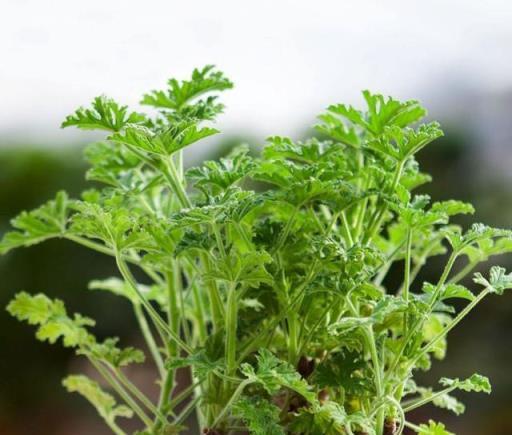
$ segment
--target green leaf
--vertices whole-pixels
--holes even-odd
[[[127,347],[122,349],[117,347],[118,338],[108,338],[102,343],[94,343],[86,353],[98,360],[105,361],[114,367],[118,368],[126,366],[132,363],[142,363],[145,359],[144,353],[141,351],[132,347]]]
[[[24,292],[17,294],[13,300],[8,304],[7,309],[9,313],[21,321],[26,321],[30,324],[35,325],[39,325],[36,336],[39,340],[44,341],[46,340],[53,344],[62,336],[64,346],[69,347],[74,347],[81,346],[94,341],[94,339],[84,327],[87,326],[94,326],[95,322],[91,319],[75,314],[73,318],[68,316],[64,305],[62,301],[57,299],[52,300],[41,294],[32,296]]]
[[[332,354],[319,364],[314,373],[314,379],[319,387],[342,387],[347,394],[362,395],[373,390],[373,384],[371,380],[371,369],[364,357],[361,353],[355,350],[341,349],[340,351]]]
[[[24,246],[30,246],[44,241],[48,239],[61,236],[65,234],[68,219],[69,205],[68,195],[62,191],[57,193],[55,199],[48,202],[35,210],[28,212],[24,211],[10,222],[16,230],[6,233],[0,243],[0,254],[6,253],[12,249]]]
[[[456,378],[455,379],[443,378],[439,381],[443,386],[448,387],[452,387],[468,392],[483,392],[489,394],[491,393],[492,389],[491,385],[488,378],[484,376],[475,373],[467,379],[463,380]]]
[[[493,293],[495,293],[499,295],[503,294],[505,290],[512,288],[512,273],[506,274],[506,270],[502,267],[497,266],[493,266],[490,270],[489,275],[489,279],[484,278],[481,273],[475,273],[473,281],[489,289]]]
[[[128,124],[136,124],[145,122],[146,118],[143,114],[133,112],[129,114],[127,106],[121,106],[113,100],[105,96],[99,96],[94,99],[91,109],[80,108],[72,115],[67,116],[65,121],[61,125],[62,128],[73,126],[86,130],[95,129],[113,131],[119,131]]]
[[[498,238],[512,239],[512,231],[504,229],[494,228],[488,226],[480,223],[474,223],[471,227],[465,234],[461,234],[460,231],[452,232],[447,235],[447,238],[454,250],[462,251],[469,246]]]
[[[231,283],[237,283],[237,285],[257,288],[263,283],[272,284],[273,278],[264,266],[272,261],[272,257],[265,251],[256,251],[240,253],[233,249],[231,249],[226,257],[217,262],[209,273],[205,274],[205,278],[210,279],[214,279]]]
[[[456,415],[462,415],[465,411],[465,405],[456,398],[446,393],[434,398],[431,403],[436,406],[440,408],[445,409],[452,412]],[[430,388],[416,387],[414,391],[419,393],[422,399],[428,399],[432,397],[436,393]]]
[[[257,367],[256,371],[251,365],[245,363],[241,365],[241,371],[252,382],[261,384],[269,394],[273,395],[279,391],[283,387],[294,391],[302,396],[311,403],[316,403],[317,399],[315,393],[311,391],[308,384],[292,366],[286,362],[279,359],[266,349],[261,349],[257,356]]]
[[[169,88],[165,91],[153,91],[143,97],[141,104],[150,105],[158,108],[176,110],[183,110],[184,106],[193,100],[207,93],[226,90],[233,88],[233,83],[225,77],[223,73],[215,70],[213,65],[208,65],[201,69],[194,69],[190,80],[180,82],[173,78],[168,81]]]
[[[442,287],[439,296],[439,300],[453,299],[454,298],[465,299],[471,302],[475,297],[471,291],[465,287],[461,285],[457,284],[447,284]],[[425,293],[431,296],[437,287],[432,284],[425,282],[422,289]]]
[[[133,414],[130,408],[123,405],[117,405],[113,396],[102,390],[98,383],[82,375],[72,375],[67,377],[63,380],[63,384],[68,392],[77,392],[85,398],[92,404],[103,419],[109,424],[114,423],[117,417],[131,418]]]
[[[246,147],[239,147],[231,152],[228,156],[217,161],[206,161],[201,166],[192,168],[187,171],[187,177],[194,181],[194,186],[203,191],[213,195],[217,195],[242,179],[247,176],[254,167],[254,163],[252,158],[248,156],[249,149]]]
[[[442,423],[437,423],[431,420],[430,419],[428,425],[424,424],[419,425],[420,431],[417,433],[420,435],[455,435],[454,433],[447,431],[444,424]]]
[[[254,395],[253,397],[243,397],[236,402],[233,408],[234,415],[242,419],[252,435],[285,435],[284,429],[279,424],[279,417],[280,409],[269,401]]]
[[[143,126],[130,124],[126,126],[123,133],[119,132],[109,137],[111,141],[129,146],[133,150],[139,150],[152,154],[164,156],[170,156],[176,152],[202,139],[212,135],[218,133],[218,130],[207,127],[200,128],[192,121],[181,121],[174,124],[162,132],[155,133],[148,128]]]
[[[413,156],[431,142],[443,135],[438,123],[434,122],[433,123],[422,125],[416,130],[409,128],[403,129],[397,126],[390,127],[386,127],[383,134],[379,136],[368,144],[369,149],[376,152],[381,155],[391,158],[398,162],[402,162]]]

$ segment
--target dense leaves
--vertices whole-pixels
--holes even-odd
[[[68,314],[62,301],[20,292],[6,308],[13,316],[37,327],[37,338],[52,343],[61,341],[87,359],[108,387],[127,405],[117,405],[114,396],[83,375],[66,378],[64,386],[88,399],[116,435],[125,434],[116,417],[135,415],[142,425],[139,435],[184,434],[186,421],[196,407],[202,434],[219,435],[244,431],[256,435],[399,434],[406,426],[423,435],[450,435],[443,424],[431,421],[417,425],[407,420],[410,411],[430,403],[460,415],[465,406],[450,393],[456,390],[490,393],[489,379],[476,374],[465,380],[442,378],[440,390],[414,384],[415,370],[429,370],[433,360],[446,357],[448,335],[483,298],[512,288],[512,275],[494,265],[488,274],[475,273],[474,282],[483,288],[478,292],[459,283],[482,261],[512,251],[512,231],[474,223],[467,231],[450,221],[474,212],[472,205],[457,201],[431,202],[430,197],[413,192],[431,178],[421,171],[415,156],[443,134],[438,123],[420,124],[427,111],[416,101],[401,101],[364,91],[365,110],[342,104],[331,105],[319,118],[319,136],[300,141],[282,136],[269,137],[257,158],[243,145],[215,161],[207,161],[185,171],[182,151],[218,132],[210,124],[223,110],[218,93],[232,88],[232,82],[212,66],[205,66],[185,80],[169,79],[166,88],[145,94],[140,102],[152,111],[142,115],[101,95],[87,108],[81,108],[64,120],[63,127],[106,130],[109,136],[88,146],[84,155],[91,166],[86,177],[100,183],[96,189],[84,192],[80,199],[70,200],[64,192],[34,211],[20,213],[0,243],[0,253],[54,238],[65,238],[106,255],[118,267],[118,276],[91,282],[90,289],[110,292],[129,303],[145,344],[144,352],[131,346],[120,347],[118,338],[95,339],[92,318]],[[128,377],[123,368],[150,358],[161,394],[154,403]],[[419,281],[420,272],[433,256],[446,255],[446,265],[430,283]],[[403,278],[396,288],[385,287],[388,271],[403,271]],[[177,372],[190,378],[189,384],[177,383]],[[455,300],[465,305],[459,312],[452,304]]]

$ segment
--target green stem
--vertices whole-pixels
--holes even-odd
[[[489,288],[486,288],[474,299],[446,326],[426,345],[422,349],[409,364],[410,368],[440,340],[448,334],[477,304],[486,296],[491,292]]]
[[[428,397],[418,400],[403,408],[404,413],[406,413],[425,405],[433,401],[437,398],[445,394],[447,394],[457,388],[455,387],[449,387],[445,389],[437,392]]]
[[[139,325],[139,327],[145,340],[149,350],[157,367],[160,377],[163,377],[165,373],[164,363],[155,340],[139,303],[137,301],[133,304],[135,316]]]
[[[383,398],[384,392],[382,378],[382,372],[374,335],[372,327],[371,326],[365,329],[365,335],[367,339],[367,343],[369,347],[371,357],[374,370],[375,386],[377,394],[378,399]],[[384,427],[385,412],[385,408],[380,408],[377,413],[376,420],[376,435],[382,435]]]
[[[120,257],[116,252],[116,261],[120,272],[123,277],[128,283],[132,289],[138,296],[142,304],[154,322],[156,326],[160,328],[184,350],[188,353],[192,353],[192,349],[184,342],[181,339],[175,332],[170,329],[166,323],[140,291],[137,284],[125,262]]]
[[[237,365],[236,362],[237,321],[238,305],[236,288],[236,284],[232,283],[228,289],[226,313],[225,321],[226,339],[225,345],[226,347],[226,373],[229,377],[235,374]]]
[[[460,281],[467,275],[477,266],[478,262],[470,262],[451,278],[448,282],[451,283],[457,283]]]
[[[113,367],[110,368],[115,374],[119,380],[130,393],[134,396],[150,411],[159,419],[165,424],[166,420],[162,413],[161,413],[149,399],[149,398],[140,391],[124,374],[120,369]]]
[[[346,239],[349,248],[353,246],[354,242],[352,236],[350,227],[348,222],[347,219],[345,211],[341,211],[341,218],[343,226],[346,235]]]
[[[240,383],[225,406],[220,412],[212,425],[214,429],[222,420],[233,404],[234,404],[245,388],[254,381],[247,379]]]
[[[147,427],[152,427],[152,421],[147,415],[140,407],[131,397],[117,380],[112,376],[108,370],[102,367],[100,363],[90,357],[89,360],[96,369],[107,381],[123,400],[137,415],[143,422]]]

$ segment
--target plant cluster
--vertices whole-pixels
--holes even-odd
[[[431,178],[421,171],[414,156],[443,133],[437,123],[417,124],[427,114],[417,101],[402,102],[364,91],[366,107],[363,111],[341,104],[331,106],[319,118],[318,130],[326,140],[312,138],[300,143],[285,137],[270,137],[258,157],[252,157],[247,147],[237,147],[226,157],[184,170],[183,149],[218,132],[209,125],[223,109],[216,96],[233,85],[222,73],[209,66],[194,71],[189,81],[170,80],[166,89],[145,94],[140,103],[151,107],[151,114],[133,112],[103,95],[66,118],[62,126],[108,131],[106,139],[88,146],[84,154],[91,166],[86,177],[98,183],[76,200],[62,192],[35,211],[23,212],[11,222],[15,229],[3,236],[0,253],[53,238],[66,239],[109,256],[119,269],[119,276],[90,283],[90,289],[109,291],[129,301],[147,348],[120,347],[116,337],[100,341],[93,335],[94,319],[67,312],[63,302],[38,294],[18,293],[8,306],[10,314],[37,327],[37,338],[54,344],[57,340],[91,362],[103,384],[79,374],[67,377],[62,384],[70,391],[80,393],[92,404],[114,433],[125,434],[123,417],[140,419],[140,434],[175,434],[184,432],[194,412],[204,435],[247,433],[258,435],[306,434],[399,435],[407,426],[422,435],[450,435],[444,424],[431,421],[418,425],[407,420],[408,412],[430,403],[460,414],[465,406],[449,393],[458,390],[490,393],[489,379],[475,373],[466,379],[441,379],[439,390],[415,384],[415,370],[428,370],[433,359],[445,358],[447,334],[485,297],[512,288],[512,276],[496,265],[485,277],[477,272],[473,280],[479,290],[473,292],[459,283],[481,262],[512,250],[512,232],[476,223],[465,231],[449,222],[454,215],[474,213],[471,205],[457,201],[431,202],[428,196],[411,193]],[[157,400],[147,397],[124,372],[127,365],[140,363],[150,357],[161,392]],[[435,283],[419,283],[416,277],[432,256],[447,255],[446,265]],[[391,267],[402,269],[404,278],[398,288],[385,288],[386,277]],[[191,384],[177,386],[178,371],[190,371]],[[451,303],[458,299],[467,303],[458,313]]]

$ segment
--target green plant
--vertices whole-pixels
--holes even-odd
[[[92,380],[78,374],[66,378],[63,386],[88,398],[115,434],[125,434],[118,417],[137,417],[143,426],[139,434],[179,434],[193,411],[206,435],[248,432],[255,434],[400,434],[407,425],[420,434],[449,434],[442,423],[414,424],[406,421],[406,413],[429,402],[460,414],[465,406],[449,394],[455,390],[491,392],[488,379],[476,374],[464,380],[442,378],[439,392],[414,384],[414,370],[428,370],[432,359],[445,357],[447,335],[485,296],[512,288],[512,276],[493,266],[487,279],[476,273],[473,281],[484,288],[477,295],[458,283],[485,259],[512,251],[512,232],[476,224],[466,231],[448,222],[453,215],[473,213],[472,206],[455,200],[430,204],[429,197],[410,193],[431,178],[419,170],[415,155],[443,133],[436,122],[412,128],[427,112],[415,101],[402,102],[365,92],[366,111],[343,105],[330,106],[316,128],[330,140],[310,139],[303,143],[280,137],[270,137],[259,158],[253,158],[243,146],[218,161],[208,161],[185,172],[181,150],[218,131],[205,125],[223,111],[215,94],[233,86],[224,75],[209,66],[195,71],[189,81],[170,80],[167,89],[146,94],[141,102],[156,109],[153,116],[133,112],[105,97],[96,97],[90,109],[79,108],[62,126],[109,131],[106,140],[89,145],[85,153],[91,167],[86,176],[104,186],[84,193],[81,200],[72,200],[63,192],[37,210],[22,213],[12,221],[15,230],[4,235],[0,252],[54,238],[65,238],[112,257],[121,276],[91,283],[90,288],[109,291],[130,301],[148,351],[119,347],[115,337],[99,342],[90,331],[95,321],[77,314],[69,316],[62,301],[20,292],[8,306],[9,313],[37,327],[37,338],[54,344],[58,339],[88,359],[121,403]],[[146,353],[153,359],[161,396],[153,402],[125,375],[124,366],[144,361]],[[415,279],[430,257],[448,253],[448,261],[437,282],[418,285]],[[398,289],[386,289],[383,284],[391,265],[403,265],[403,281]],[[191,370],[192,383],[176,394],[176,371]],[[449,302],[453,299],[467,300],[467,306],[457,314]]]

